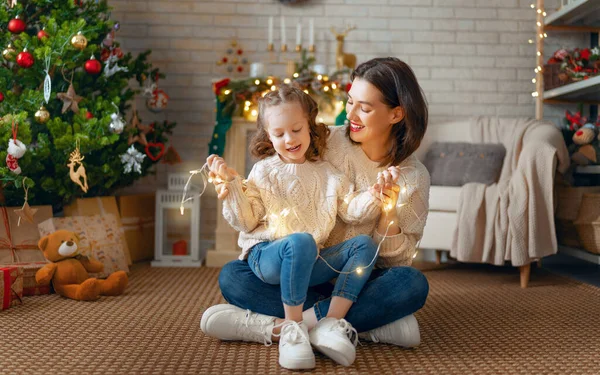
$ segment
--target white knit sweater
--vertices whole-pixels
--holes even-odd
[[[426,168],[413,154],[402,162],[399,166],[403,177],[400,186],[406,188],[399,198],[397,211],[401,233],[393,236],[387,236],[381,245],[377,265],[384,268],[411,264],[418,243],[422,236],[428,212],[429,202],[430,177]],[[337,127],[330,127],[331,131],[324,159],[328,161],[347,176],[357,191],[366,190],[376,181],[378,172],[387,169],[378,166],[378,162],[371,161],[358,145],[353,145],[346,135],[346,125]],[[383,238],[383,233],[377,233],[376,228],[379,220],[365,221],[361,224],[351,225],[338,220],[324,247],[331,246],[361,234],[371,235],[378,244]]]
[[[242,249],[241,260],[247,258],[250,248],[260,242],[272,241],[293,233],[305,232],[312,234],[317,244],[321,248],[336,223],[336,217],[340,217],[342,222],[357,224],[364,221],[375,222],[381,211],[381,203],[368,192],[368,186],[360,191],[355,191],[347,178],[333,167],[330,163],[324,161],[312,162],[307,161],[301,164],[284,163],[277,154],[257,162],[248,176],[245,191],[239,179],[235,179],[228,186],[230,194],[223,201],[223,215],[232,227],[240,232],[238,244]]]

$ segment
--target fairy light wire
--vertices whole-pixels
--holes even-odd
[[[190,175],[185,185],[180,206],[180,211],[183,216],[185,203],[196,198],[200,198],[204,193],[207,187],[208,183],[221,184],[228,184],[239,178],[244,186],[245,181],[241,176],[237,175],[230,181],[223,180],[218,176],[214,178],[210,177],[207,179],[205,175],[205,170],[208,170],[208,163],[205,163],[201,168],[190,171]],[[262,220],[263,224],[267,229],[275,234],[280,229],[280,225],[275,221],[281,217],[287,217],[290,212],[294,215],[298,222],[305,225],[304,220],[301,219],[295,209],[297,205],[290,205],[279,212],[279,215],[274,213],[270,214],[268,209],[265,209],[266,213]],[[387,237],[390,227],[396,222],[392,220],[387,225],[383,238],[379,241],[376,252],[369,264],[365,266],[357,266],[354,270],[348,271],[341,271],[331,266],[319,253],[318,257],[331,269],[338,274],[350,274],[355,272],[360,275],[365,268],[369,268],[377,259],[383,242]],[[189,197],[185,197],[190,190],[191,179],[198,174],[201,176],[203,184],[201,191],[197,194],[193,194]],[[383,210],[386,214],[395,207],[390,204],[385,204],[383,196],[384,184],[380,184],[379,197],[376,198],[382,202]],[[399,186],[398,196],[403,196],[407,191],[406,186],[411,186],[404,173],[398,174],[402,179],[402,186]],[[361,193],[363,191],[354,191],[345,195],[343,201],[348,205],[348,198]],[[420,223],[422,219],[411,206],[411,211]],[[406,206],[405,202],[400,203],[397,198],[395,208]],[[413,167],[399,167],[398,170],[410,169],[417,170]],[[266,189],[253,185],[257,189],[271,193]],[[327,196],[324,198],[339,198],[336,194],[335,196]],[[414,252],[413,258],[417,256],[417,251]],[[418,249],[419,240],[414,249]],[[379,182],[381,172],[378,175]]]

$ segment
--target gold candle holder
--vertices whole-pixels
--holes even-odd
[[[281,47],[281,52],[287,52],[287,44],[283,44]]]
[[[313,44],[314,45],[310,45],[309,48],[309,52],[315,52],[315,45]]]
[[[295,52],[300,52],[302,50],[302,46],[299,44],[295,46]]]
[[[273,43],[269,43],[267,49],[267,50],[271,52],[274,51],[274,45]]]

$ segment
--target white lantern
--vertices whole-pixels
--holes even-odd
[[[168,190],[157,190],[156,196],[155,256],[155,260],[151,264],[156,267],[200,267],[206,255],[205,251],[201,252],[199,235],[200,229],[200,199],[197,189],[189,190],[186,196],[192,198],[183,204],[183,214],[180,210],[184,192],[183,189],[189,175],[181,174],[169,174]]]

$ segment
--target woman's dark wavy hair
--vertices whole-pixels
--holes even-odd
[[[425,97],[411,68],[401,60],[393,57],[375,58],[359,65],[352,73],[350,77],[352,81],[357,78],[367,81],[376,87],[382,94],[383,102],[391,108],[400,106],[404,112],[404,118],[393,126],[391,133],[392,146],[389,152],[382,161],[380,166],[398,165],[415,151],[419,146],[427,128],[428,118],[428,109]],[[350,128],[348,127],[346,136],[350,137]]]
[[[301,105],[309,125],[311,143],[308,148],[305,156],[307,160],[312,161],[319,160],[322,156],[326,147],[326,143],[330,130],[325,124],[316,122],[316,118],[318,113],[318,105],[310,96],[299,89],[288,85],[282,85],[279,89],[268,93],[258,101],[259,105],[257,121],[257,130],[250,144],[249,150],[253,156],[259,159],[263,159],[276,153],[272,143],[269,139],[266,128],[268,125],[265,117],[265,113],[268,108],[287,103],[297,103]]]

